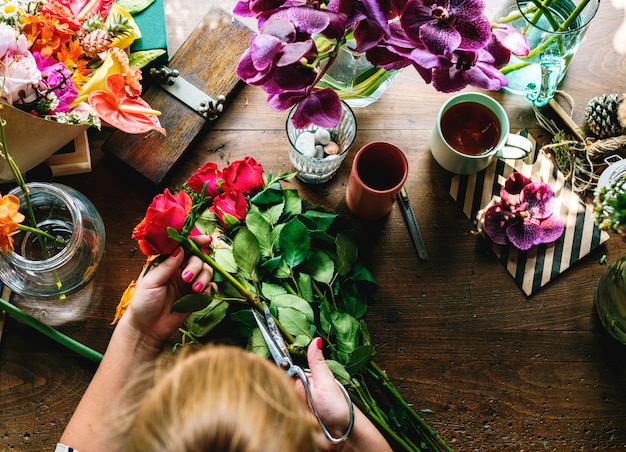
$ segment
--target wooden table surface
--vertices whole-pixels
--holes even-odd
[[[356,112],[359,129],[354,151],[369,141],[382,140],[396,144],[406,152],[411,166],[407,186],[429,255],[428,262],[418,260],[399,209],[395,206],[387,220],[380,224],[358,223],[360,252],[381,285],[365,317],[377,352],[376,362],[387,371],[406,399],[413,405],[455,450],[622,450],[626,445],[626,348],[607,337],[594,310],[594,291],[599,277],[607,268],[598,262],[604,254],[609,264],[626,252],[625,242],[615,236],[530,298],[525,295],[475,232],[472,225],[448,194],[451,175],[438,166],[429,152],[428,139],[438,108],[449,95],[435,92],[410,68],[404,71],[378,103]],[[104,133],[91,133],[93,173],[56,179],[86,193],[102,214],[106,228],[106,256],[92,284],[64,301],[13,300],[27,312],[103,353],[113,328],[110,324],[121,292],[137,274],[144,260],[130,237],[133,227],[141,220],[153,196],[160,190],[115,158],[100,151]],[[0,450],[36,451],[52,450],[95,371],[95,366],[11,318],[7,317],[0,345]],[[290,171],[284,127],[286,114],[272,111],[260,89],[245,86],[224,114],[184,157],[165,185],[179,184],[206,161],[225,163],[251,154],[268,170]],[[586,103],[596,95],[626,92],[626,56],[619,40],[613,40],[624,20],[624,1],[603,2],[561,88],[577,101],[573,120],[582,125]],[[202,0],[166,0],[170,41],[174,51],[211,6]],[[304,197],[345,214],[344,194],[354,152],[350,153],[334,180],[319,187],[293,182]],[[514,130],[526,126],[541,135],[531,110],[524,100],[500,92],[491,94],[506,107]]]

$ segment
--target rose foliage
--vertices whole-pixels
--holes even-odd
[[[341,102],[333,89],[320,83],[324,75],[337,58],[340,48],[344,47],[357,54],[363,54],[377,68],[396,70],[412,66],[425,81],[439,91],[446,92],[458,91],[470,85],[480,89],[497,90],[507,85],[507,80],[499,70],[509,62],[511,54],[523,56],[529,53],[529,46],[525,36],[511,26],[503,24],[491,25],[484,13],[485,0],[330,0],[308,1],[276,0],[239,0],[234,10],[235,15],[257,18],[259,32],[251,40],[237,67],[237,75],[248,84],[261,87],[267,94],[269,106],[281,112],[298,103],[302,105],[295,113],[293,120],[298,129],[312,123],[326,127],[335,127],[341,115]]]
[[[553,242],[561,236],[564,230],[564,225],[562,221],[554,210],[554,193],[548,184],[540,182],[535,183],[520,173],[514,171],[506,182],[500,193],[500,202],[492,206],[486,211],[484,221],[484,229],[486,233],[496,244],[505,245],[511,244],[521,250],[527,250],[536,245]]]
[[[153,130],[165,133],[158,120],[159,112],[152,109],[141,97],[141,68],[165,52],[161,49],[141,51],[130,53],[130,45],[142,35],[130,12],[113,0],[12,0],[0,2],[0,95],[5,102],[36,116],[61,122],[100,127],[101,120],[127,133],[144,133]],[[153,0],[139,0],[128,4],[135,14],[151,4]]]
[[[374,350],[363,317],[366,311],[368,295],[376,288],[375,279],[359,258],[350,223],[338,214],[311,207],[299,197],[297,190],[283,186],[295,174],[269,175],[252,157],[232,163],[222,170],[210,162],[201,168],[173,195],[168,190],[156,196],[141,224],[135,230],[133,236],[145,254],[168,254],[180,243],[215,269],[215,281],[220,289],[214,294],[189,294],[175,303],[174,311],[191,313],[183,330],[182,343],[216,341],[236,343],[268,358],[269,353],[250,309],[260,309],[261,300],[268,305],[295,358],[303,358],[303,351],[313,337],[320,336],[324,339],[329,364],[336,376],[347,388],[356,404],[360,407],[399,450],[451,450],[445,443],[403,399],[387,376],[373,361]],[[212,235],[214,239],[210,250],[200,250],[188,237],[198,232]]]

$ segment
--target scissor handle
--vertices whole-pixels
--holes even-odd
[[[292,376],[296,375],[301,379],[306,393],[307,399],[324,435],[328,441],[334,444],[339,444],[345,442],[348,438],[353,428],[354,422],[354,410],[353,403],[345,387],[335,378],[335,381],[341,390],[344,397],[347,403],[349,411],[349,423],[345,433],[340,437],[334,437],[330,432],[321,418],[313,399],[305,372],[300,366],[292,365],[287,371],[288,375]]]

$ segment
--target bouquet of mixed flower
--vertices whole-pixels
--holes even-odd
[[[310,206],[299,197],[297,190],[282,187],[294,174],[269,175],[251,156],[232,163],[221,171],[213,162],[199,169],[176,193],[167,189],[155,197],[144,218],[132,233],[141,251],[148,256],[168,255],[180,244],[214,268],[214,280],[220,289],[214,294],[189,294],[175,303],[174,310],[191,313],[182,331],[182,344],[221,341],[239,344],[256,353],[270,356],[250,309],[260,309],[261,301],[268,305],[294,356],[303,356],[303,351],[314,336],[322,336],[327,350],[328,362],[336,376],[346,387],[354,400],[399,450],[451,450],[445,443],[403,399],[387,376],[373,361],[374,350],[363,317],[366,311],[368,296],[377,285],[373,276],[359,259],[350,224],[338,214]],[[211,235],[213,239],[210,249],[199,249],[189,237],[199,233]],[[132,282],[116,311],[116,320],[122,315],[132,295]]]
[[[153,130],[165,133],[158,120],[159,112],[154,110],[140,97],[142,90],[140,68],[162,55],[166,50],[159,49],[128,53],[132,42],[141,37],[141,33],[130,12],[139,12],[151,4],[152,0],[133,2],[129,10],[112,0],[0,0],[0,93],[4,102],[34,115],[64,123],[83,124],[99,127],[101,120],[127,133],[143,133]]]
[[[335,127],[341,115],[341,102],[331,87],[321,88],[318,84],[337,57],[340,48],[344,47],[365,56],[374,66],[389,70],[413,66],[424,80],[443,92],[459,91],[469,85],[482,89],[497,90],[508,83],[499,69],[509,62],[511,54],[526,55],[530,49],[525,36],[509,25],[491,23],[484,14],[485,4],[483,0],[319,0],[313,1],[267,0],[240,0],[233,11],[241,17],[255,17],[258,22],[259,33],[251,38],[250,47],[243,55],[237,68],[237,75],[248,84],[261,87],[268,95],[268,104],[280,112],[298,103],[293,121],[299,129],[311,123],[326,127]],[[319,37],[323,38],[324,47],[318,47]]]

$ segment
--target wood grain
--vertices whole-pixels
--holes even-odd
[[[430,155],[428,141],[437,110],[449,94],[437,93],[409,69],[403,72],[380,101],[356,112],[359,130],[353,150],[334,179],[322,186],[307,186],[295,180],[292,184],[306,198],[346,214],[355,224],[360,252],[380,285],[365,317],[380,366],[384,368],[406,398],[456,451],[509,450],[521,451],[622,450],[626,444],[626,348],[607,337],[594,310],[594,290],[599,277],[607,267],[598,263],[604,254],[610,264],[626,252],[626,244],[616,236],[531,297],[526,297],[476,234],[473,227],[448,194],[451,175],[439,167]],[[114,328],[109,324],[121,292],[139,272],[144,260],[129,237],[158,188],[116,157],[100,150],[107,135],[90,132],[94,172],[57,179],[87,194],[103,216],[107,232],[107,255],[92,284],[62,303],[14,299],[21,308],[103,353]],[[96,368],[92,365],[8,317],[0,348],[0,450],[23,451],[52,450]],[[226,113],[190,147],[178,164],[163,180],[163,185],[177,185],[208,160],[223,164],[250,154],[271,171],[291,171],[284,131],[285,114],[270,110],[260,89],[245,87],[233,99]],[[399,209],[395,208],[384,222],[362,223],[348,215],[343,197],[355,149],[373,140],[388,140],[406,151],[410,170],[407,187],[429,255],[428,262],[418,260]],[[561,87],[576,99],[575,122],[582,125],[586,102],[601,94],[626,92],[626,57],[611,46],[612,35],[623,22],[623,12],[604,1]],[[201,0],[166,0],[172,35],[186,26],[191,32],[210,6]],[[505,106],[514,128],[528,127],[545,140],[551,138],[538,129],[531,108],[521,99],[498,92],[491,94]]]
[[[218,7],[212,7],[190,36],[176,52],[167,66],[171,69],[179,71],[181,77],[203,93],[216,100],[220,96],[226,96],[226,107],[243,83],[236,75],[235,69],[240,56],[245,49],[252,34],[249,29]],[[211,126],[212,122],[164,90],[157,84],[152,84],[142,96],[153,108],[161,112],[160,121],[167,134],[154,133],[131,135],[116,130],[104,144],[103,149],[115,155],[149,180],[158,185],[177,162],[197,136]],[[223,42],[229,42],[229,52],[223,51]]]

